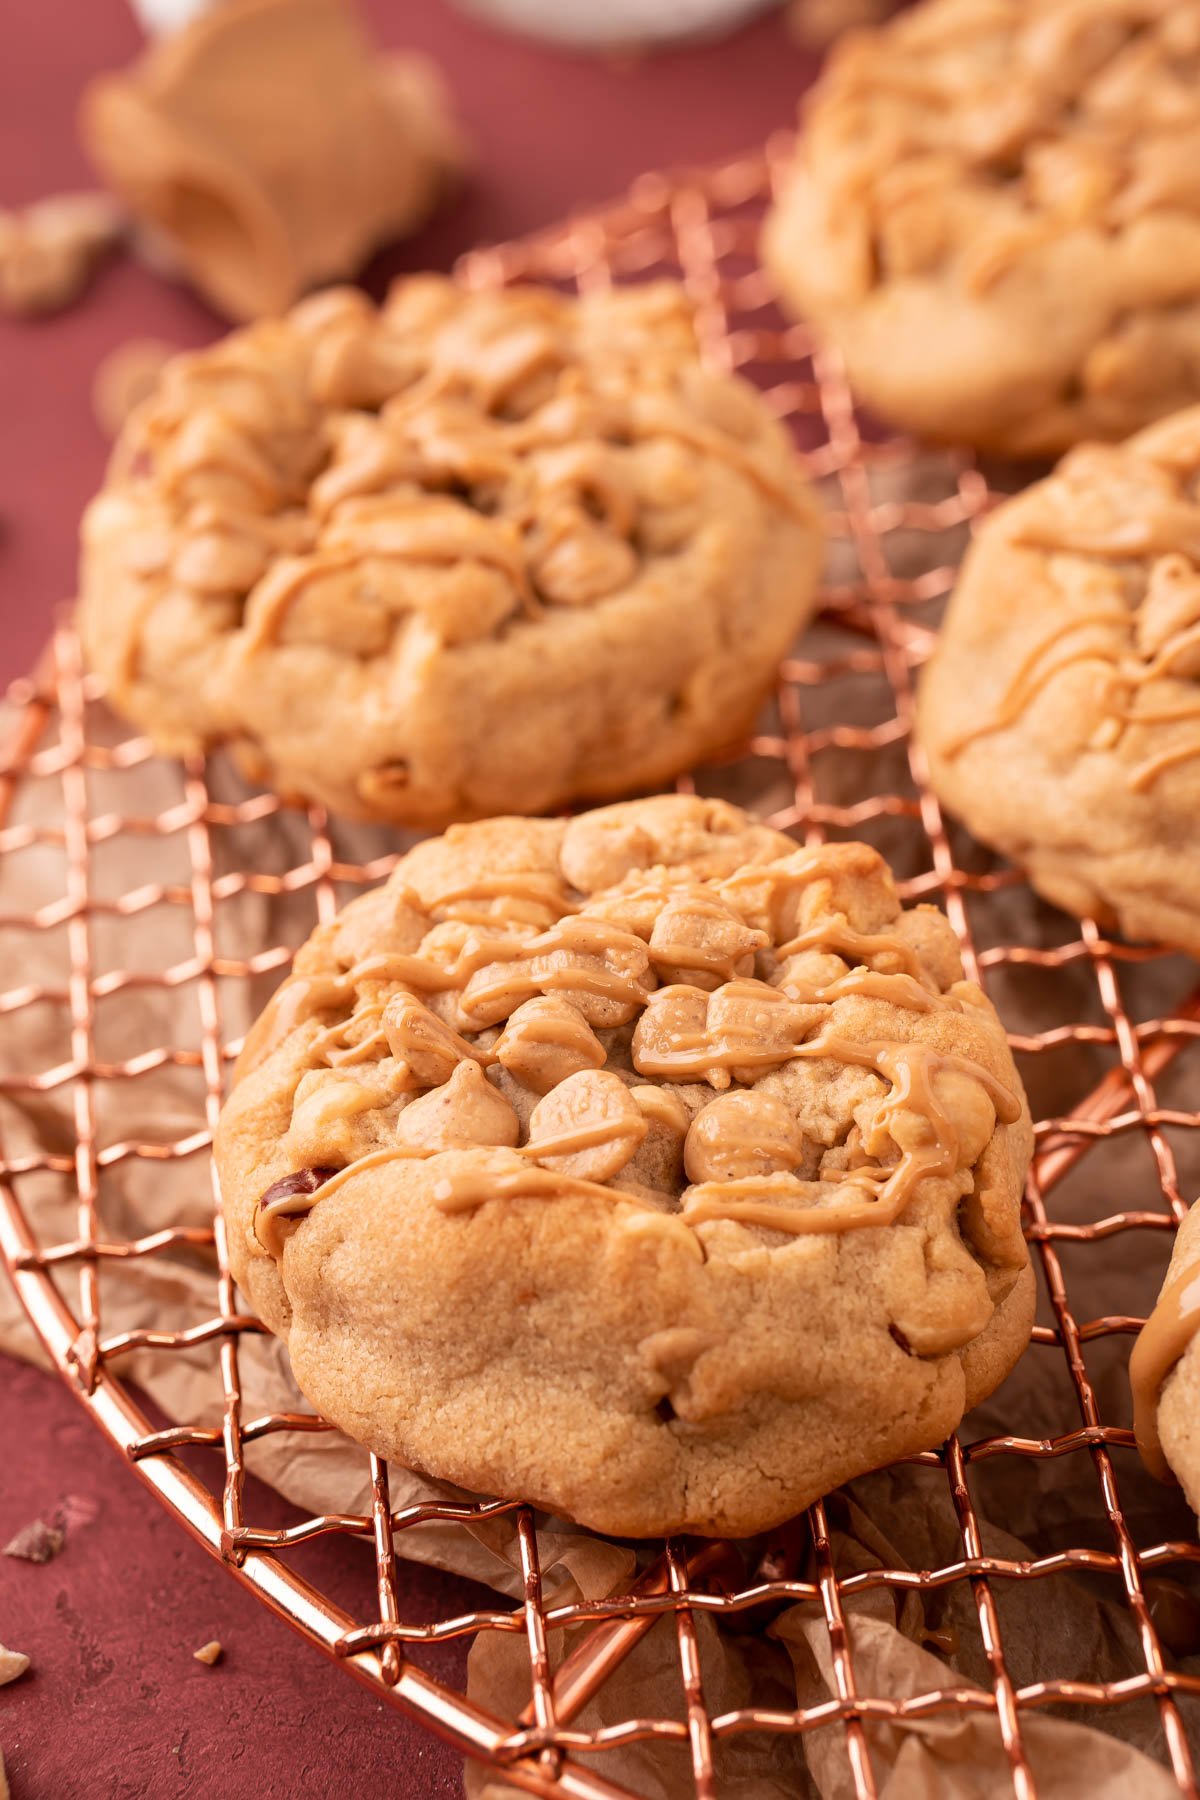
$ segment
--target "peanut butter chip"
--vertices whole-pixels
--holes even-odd
[[[546,995],[524,1003],[513,1012],[495,1048],[499,1061],[518,1081],[538,1094],[545,1094],[573,1074],[589,1068],[600,1068],[605,1060],[605,1051],[578,1009],[566,999]]]
[[[750,929],[731,907],[703,890],[671,898],[658,914],[649,941],[651,957],[663,982],[686,982],[698,987],[713,988],[737,975],[752,973],[754,952],[765,947],[770,941],[766,933]]]
[[[630,1161],[647,1133],[647,1122],[627,1087],[616,1074],[603,1071],[582,1071],[568,1077],[541,1100],[531,1114],[528,1147],[541,1165],[575,1178],[600,1183],[610,1180]]]
[[[23,1653],[8,1649],[0,1644],[0,1686],[16,1680],[30,1667],[30,1658]]]
[[[685,1169],[690,1180],[695,1183],[738,1179],[793,1170],[800,1162],[804,1147],[803,1130],[791,1110],[780,1098],[757,1091],[740,1090],[715,1097],[692,1121],[685,1144]]]
[[[383,1011],[381,1023],[393,1055],[406,1066],[416,1086],[435,1087],[447,1082],[459,1064],[475,1054],[473,1048],[425,1005],[410,994],[400,993],[389,1000]]]
[[[508,1101],[491,1086],[478,1062],[466,1059],[458,1064],[447,1082],[411,1102],[400,1114],[396,1129],[398,1138],[405,1144],[436,1150],[473,1145],[516,1146],[519,1135],[519,1119]]]

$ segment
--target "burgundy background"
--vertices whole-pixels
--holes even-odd
[[[376,1700],[296,1638],[184,1536],[102,1441],[55,1378],[0,1357],[0,1541],[66,1502],[75,1519],[63,1555],[43,1567],[0,1557],[0,1642],[30,1654],[34,1668],[0,1693],[0,1739],[15,1800],[268,1800],[339,1793],[423,1800],[461,1792],[458,1757]],[[399,269],[444,268],[465,248],[525,233],[618,193],[643,169],[718,159],[751,147],[789,120],[814,64],[793,46],[777,12],[724,41],[640,58],[594,61],[495,33],[436,0],[364,0],[382,42],[424,49],[441,63],[475,156],[465,191],[421,236],[380,259],[368,276],[374,288]],[[221,325],[199,301],[125,260],[115,260],[70,312],[35,324],[0,321],[0,685],[28,669],[45,639],[54,607],[72,595],[77,515],[101,478],[107,446],[92,417],[89,389],[95,366],[110,349],[136,335],[192,346],[215,336]],[[140,35],[124,0],[43,0],[6,9],[0,76],[0,205],[92,185],[72,126],[78,93],[89,74],[130,58]],[[354,1545],[313,1545],[305,1568],[342,1590]],[[441,1578],[401,1564],[415,1609]],[[192,1651],[215,1636],[226,1654],[214,1669],[193,1662]],[[440,1667],[461,1674],[462,1651],[446,1647]],[[268,1523],[274,1498],[259,1491],[255,1516]]]

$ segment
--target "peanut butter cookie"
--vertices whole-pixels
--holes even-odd
[[[1200,802],[1200,418],[1199,406],[1160,422],[1121,446],[1081,446],[1066,456],[1052,476],[1002,505],[983,527],[966,560],[919,697],[918,728],[936,791],[977,836],[1023,864],[1033,885],[1054,904],[1118,927],[1130,938],[1168,943],[1200,956],[1200,858],[1195,825]]]
[[[1200,1205],[1195,1204],[1179,1229],[1164,1285],[1154,1309],[1136,1342],[1130,1363],[1136,1440],[1145,1465],[1162,1480],[1177,1476],[1194,1511],[1200,1513]]]
[[[723,802],[668,797],[613,806],[563,822],[506,818],[457,828],[408,852],[389,881],[316,931],[245,1044],[216,1141],[234,1272],[251,1305],[288,1344],[298,1384],[329,1419],[382,1454],[473,1489],[518,1496],[612,1534],[748,1533],[777,1524],[845,1478],[940,1441],[1008,1372],[1029,1337],[1033,1288],[1018,1212],[1032,1140],[1028,1111],[999,1020],[962,968],[950,925],[933,907],[901,912],[887,866],[861,843],[804,849]]]
[[[118,441],[107,486],[84,518],[81,620],[86,649],[114,704],[170,753],[230,742],[253,778],[345,813],[428,827],[500,811],[534,812],[659,784],[747,731],[781,659],[813,608],[822,541],[816,506],[782,427],[748,384],[701,368],[689,310],[677,286],[661,284],[571,299],[536,288],[475,294],[430,276],[400,283],[379,311],[361,293],[337,289],[170,366]]]
[[[1189,0],[925,0],[879,29],[852,34],[841,42],[807,105],[800,146],[768,222],[764,250],[787,298],[841,350],[861,398],[896,425],[935,437],[1020,455],[1052,455],[1087,437],[1118,439],[1200,394],[1200,4]]]

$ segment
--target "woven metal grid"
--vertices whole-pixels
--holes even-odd
[[[387,872],[393,858],[347,861],[336,824],[317,809],[295,818],[308,847],[286,870],[267,874],[231,863],[227,828],[264,826],[284,810],[272,796],[220,799],[202,761],[174,769],[172,803],[147,815],[143,783],[154,752],[145,740],[113,730],[66,622],[41,673],[12,692],[16,725],[0,777],[0,855],[60,857],[62,897],[33,916],[0,916],[0,1013],[40,1007],[60,1021],[65,1052],[53,1066],[16,1072],[2,1086],[17,1097],[69,1093],[77,1140],[74,1152],[0,1160],[0,1250],[55,1364],[100,1426],[192,1533],[292,1624],[378,1692],[528,1792],[593,1800],[632,1792],[604,1774],[604,1749],[651,1737],[686,1747],[698,1797],[718,1795],[721,1742],[742,1733],[832,1733],[843,1747],[854,1794],[873,1796],[872,1733],[893,1720],[938,1715],[994,1717],[1020,1800],[1038,1792],[1025,1735],[1035,1709],[1154,1708],[1160,1753],[1183,1794],[1198,1793],[1180,1701],[1200,1680],[1177,1669],[1151,1618],[1146,1581],[1200,1560],[1178,1503],[1162,1502],[1172,1536],[1135,1542],[1120,1490],[1134,1463],[1130,1429],[1103,1416],[1091,1357],[1114,1347],[1122,1363],[1139,1320],[1121,1313],[1081,1317],[1070,1292],[1103,1265],[1117,1274],[1134,1237],[1160,1273],[1200,1171],[1200,1114],[1171,1102],[1171,1083],[1200,1029],[1200,995],[1183,960],[1108,942],[1098,928],[1037,909],[1018,880],[944,822],[910,735],[913,684],[970,524],[991,502],[989,482],[967,457],[924,453],[861,424],[835,360],[776,312],[755,239],[781,142],[762,155],[683,179],[643,178],[620,206],[529,242],[474,254],[459,272],[472,285],[532,278],[578,287],[677,273],[695,301],[707,354],[755,379],[795,429],[798,447],[830,503],[835,562],[821,621],[782,672],[775,709],[737,763],[696,772],[697,792],[735,792],[803,840],[866,836],[893,860],[906,898],[942,903],[961,939],[966,966],[1023,1025],[1012,1035],[1039,1124],[1025,1223],[1044,1291],[1030,1357],[1051,1359],[1065,1399],[1061,1430],[1043,1436],[1017,1415],[987,1437],[952,1439],[903,1473],[943,1481],[959,1552],[939,1568],[839,1570],[825,1505],[809,1509],[789,1563],[748,1567],[725,1546],[666,1543],[627,1595],[595,1605],[543,1605],[534,1518],[515,1502],[393,1511],[386,1468],[371,1458],[371,1512],[259,1526],[247,1509],[245,1447],[269,1435],[327,1430],[312,1415],[244,1416],[238,1345],[261,1326],[244,1312],[228,1273],[218,1195],[210,1227],[119,1237],[106,1226],[105,1180],[130,1161],[191,1158],[198,1189],[208,1183],[207,1150],[236,1043],[224,1040],[221,997],[233,983],[265,988],[285,970],[296,943],[227,943],[222,905],[237,893],[310,895],[314,922]],[[780,1602],[806,1602],[826,1625],[836,1694],[800,1711],[747,1707],[715,1717],[706,1704],[696,1617],[742,1615]],[[931,1595],[958,1584],[970,1593],[991,1687],[966,1686],[947,1665],[945,1686],[902,1697],[870,1690],[855,1667],[845,1602],[868,1588]],[[1121,1682],[1052,1677],[1020,1686],[1006,1654],[1001,1597],[1011,1584],[1044,1583],[1047,1606],[1067,1572],[1105,1579],[1131,1615],[1145,1669]],[[396,1541],[431,1517],[447,1522],[502,1510],[517,1516],[524,1598],[453,1616],[409,1618]],[[985,1553],[975,1483],[995,1463],[1031,1482],[1047,1458],[1090,1464],[1081,1513],[1060,1549],[1027,1563]],[[199,1328],[106,1335],[102,1278],[113,1260],[177,1254],[183,1246],[212,1260],[212,1318]],[[661,1615],[673,1618],[682,1704],[678,1718],[633,1718],[589,1732],[572,1721]],[[492,1718],[422,1660],[435,1646],[490,1631],[520,1634],[528,1650],[532,1701],[521,1718]],[[209,1345],[222,1425],[177,1420],[158,1430],[121,1372],[132,1349],[169,1356]],[[197,1072],[193,1129],[171,1141],[105,1141],[100,1118],[109,1084],[132,1084],[168,1064]],[[194,991],[195,1040],[106,1058],[98,1016],[132,988]],[[300,1545],[334,1532],[374,1548],[375,1603],[365,1611],[313,1586],[294,1566]],[[100,926],[166,907],[187,923],[187,952],[167,967],[106,967]],[[184,847],[186,878],[112,887],[111,860],[136,839]],[[52,1176],[76,1195],[76,1231],[67,1241],[42,1240],[36,1184]],[[58,934],[62,982],[21,985],[21,949],[31,933]],[[1142,1157],[1115,1207],[1082,1176],[1122,1146]],[[61,825],[20,823],[21,792],[47,783],[61,791]],[[127,796],[119,811],[95,809],[90,785],[99,770]],[[557,1668],[555,1634],[589,1626]]]

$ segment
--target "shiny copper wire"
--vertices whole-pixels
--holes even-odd
[[[1025,1217],[1055,1321],[1035,1328],[1033,1353],[1063,1353],[1079,1409],[1079,1427],[1051,1439],[1021,1433],[948,1444],[911,1461],[945,1471],[962,1554],[942,1568],[838,1572],[824,1504],[809,1509],[804,1570],[748,1577],[728,1546],[668,1543],[627,1595],[595,1603],[546,1605],[531,1511],[514,1501],[391,1509],[386,1467],[369,1458],[371,1513],[327,1515],[268,1530],[247,1520],[245,1446],[270,1434],[328,1430],[307,1412],[244,1419],[238,1365],[240,1338],[262,1327],[241,1309],[229,1272],[216,1184],[211,1227],[114,1240],[103,1232],[99,1197],[106,1170],[129,1158],[204,1156],[217,1117],[230,1050],[222,1032],[220,984],[285,969],[296,945],[246,945],[237,957],[221,952],[214,928],[217,905],[231,893],[312,889],[318,918],[330,918],[343,891],[381,878],[392,858],[357,866],[339,860],[324,812],[308,812],[309,859],[281,877],[247,870],[214,874],[213,833],[275,816],[283,804],[269,795],[219,803],[200,759],[184,764],[179,803],[149,820],[136,809],[137,773],[153,751],[136,735],[102,743],[90,733],[98,697],[67,619],[38,672],[11,691],[15,727],[0,772],[0,855],[61,848],[66,872],[61,898],[34,915],[0,918],[7,932],[65,932],[62,984],[17,983],[0,994],[0,1014],[39,1004],[65,1009],[71,1037],[65,1062],[6,1080],[10,1090],[71,1093],[77,1142],[74,1154],[0,1160],[0,1253],[53,1364],[101,1428],[180,1522],[282,1617],[376,1692],[530,1794],[612,1800],[631,1792],[602,1774],[604,1749],[647,1738],[685,1746],[700,1800],[716,1795],[715,1745],[736,1734],[842,1731],[854,1795],[875,1795],[868,1727],[936,1715],[995,1719],[1019,1800],[1037,1793],[1022,1726],[1034,1708],[1117,1707],[1148,1696],[1157,1707],[1170,1769],[1182,1795],[1197,1795],[1193,1758],[1176,1699],[1200,1686],[1166,1657],[1145,1599],[1145,1575],[1200,1560],[1194,1540],[1136,1545],[1122,1513],[1115,1451],[1130,1454],[1132,1432],[1102,1420],[1082,1346],[1138,1327],[1136,1317],[1075,1318],[1060,1252],[1065,1244],[1101,1245],[1132,1228],[1162,1233],[1163,1265],[1184,1211],[1168,1131],[1200,1128],[1200,1113],[1161,1109],[1154,1083],[1200,1031],[1200,991],[1163,1016],[1133,1023],[1120,978],[1150,954],[1109,942],[1091,921],[1051,950],[1015,943],[975,950],[968,900],[1017,882],[1013,871],[961,867],[911,736],[913,676],[933,642],[914,609],[945,592],[951,572],[937,538],[979,517],[993,497],[969,458],[957,458],[954,493],[931,503],[873,498],[871,471],[904,468],[915,452],[904,440],[865,436],[837,361],[771,310],[771,281],[756,259],[756,232],[783,140],[757,155],[684,178],[644,177],[621,204],[528,242],[473,253],[459,270],[470,285],[539,278],[582,289],[663,273],[680,275],[696,305],[704,347],[716,364],[754,374],[781,416],[796,421],[809,468],[836,488],[832,527],[856,552],[858,579],[827,590],[827,609],[854,637],[834,658],[793,657],[781,673],[777,725],[752,742],[750,754],[785,769],[793,799],[773,819],[810,841],[891,820],[924,839],[929,867],[903,884],[908,898],[940,898],[961,940],[966,967],[985,981],[1001,965],[1091,969],[1103,1020],[1012,1036],[1015,1048],[1033,1056],[1076,1042],[1114,1049],[1113,1068],[1067,1116],[1041,1119]],[[1145,1671],[1121,1682],[1053,1678],[1018,1688],[1006,1663],[996,1584],[1037,1581],[1073,1570],[1117,1579],[1138,1632]],[[844,1603],[863,1591],[925,1592],[969,1582],[992,1686],[954,1684],[906,1697],[868,1692],[854,1662]],[[806,1601],[827,1627],[836,1695],[793,1712],[753,1706],[715,1716],[706,1702],[695,1620]],[[1026,1563],[986,1554],[966,1473],[989,1458],[1091,1457],[1109,1548],[1082,1544]],[[516,1513],[522,1599],[423,1623],[406,1618],[396,1540],[429,1519],[448,1524]],[[200,1327],[104,1334],[99,1273],[107,1260],[156,1256],[182,1246],[214,1254],[213,1315]],[[100,1146],[93,1102],[96,1081],[129,1081],[169,1060],[201,1070],[205,1095],[192,1132],[176,1142]],[[419,1666],[419,1647],[492,1630],[524,1636],[532,1699],[520,1718],[494,1717]],[[197,1043],[111,1063],[95,1055],[95,1002],[135,986],[195,984],[200,1024]],[[122,1376],[120,1357],[139,1347],[169,1354],[203,1343],[216,1345],[222,1423],[153,1427]],[[1047,1199],[1093,1143],[1133,1131],[1146,1134],[1159,1180],[1132,1208],[1082,1223],[1056,1222]],[[675,1620],[681,1716],[627,1719],[593,1730],[571,1722],[663,1614]],[[97,965],[91,921],[105,910],[131,915],[167,900],[191,913],[193,955],[151,974]],[[186,889],[150,886],[101,901],[91,886],[94,847],[132,832],[185,833],[191,876]],[[370,1542],[376,1571],[377,1614],[356,1619],[288,1565],[292,1547],[331,1532]],[[843,805],[820,800],[813,765],[827,749],[877,751],[891,745],[905,751],[912,792],[866,793]],[[871,680],[888,706],[878,725],[804,727],[805,693],[844,674]],[[59,1243],[39,1239],[37,1205],[20,1198],[29,1176],[49,1172],[71,1179],[76,1197],[75,1234]],[[3,824],[23,782],[60,782],[62,828]],[[89,770],[123,770],[132,782],[129,814],[96,816],[89,802]],[[914,577],[893,574],[888,541],[899,529],[928,532],[933,553]],[[211,1488],[176,1455],[194,1446],[218,1453],[221,1479]],[[589,1626],[555,1670],[554,1634]]]

